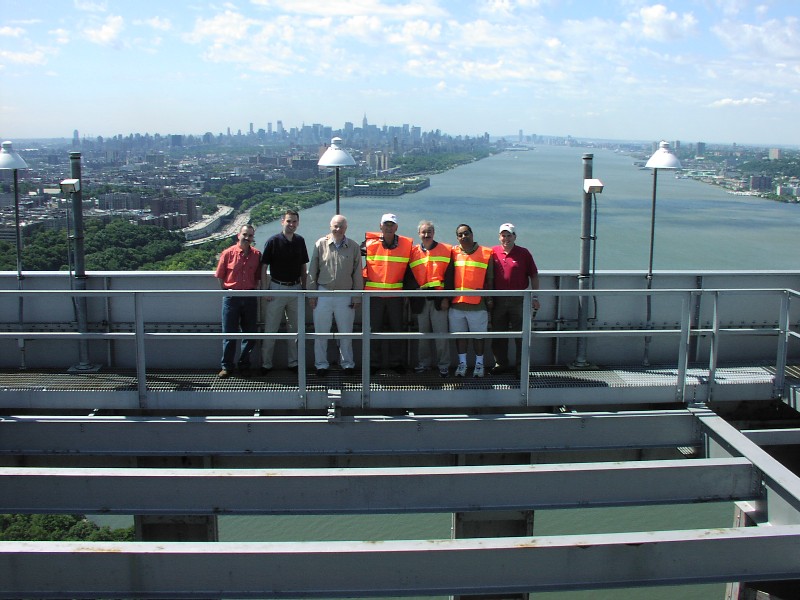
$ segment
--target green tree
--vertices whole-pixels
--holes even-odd
[[[0,540],[5,541],[134,541],[133,527],[113,530],[107,527],[100,527],[88,520],[84,515],[22,514],[0,514]]]

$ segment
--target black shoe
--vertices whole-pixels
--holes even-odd
[[[319,368],[321,369],[316,369],[316,376],[321,377],[326,377],[328,373],[328,369],[326,368]]]
[[[298,371],[298,366],[296,365],[294,366],[289,366],[288,369],[290,372],[297,373]]]
[[[250,378],[252,374],[249,366],[238,366],[237,371],[240,377],[245,378]]]
[[[344,369],[344,375],[349,376],[354,376],[355,374],[355,369],[351,367],[349,367]]]
[[[406,367],[403,365],[397,365],[391,368],[397,374],[402,375],[406,373]]]
[[[266,376],[270,374],[272,370],[271,368],[267,368],[262,366],[259,370],[261,376]]]

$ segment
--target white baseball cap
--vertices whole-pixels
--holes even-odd
[[[501,232],[507,231],[512,234],[515,234],[515,226],[511,223],[505,223],[500,226],[498,234],[499,233],[503,233]]]
[[[382,224],[386,222],[391,222],[397,224],[398,222],[397,217],[395,214],[391,213],[386,213],[381,217],[381,221],[379,222]]]

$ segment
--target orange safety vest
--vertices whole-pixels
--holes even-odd
[[[455,290],[459,291],[468,290],[479,290],[483,289],[489,263],[492,259],[492,249],[481,246],[471,254],[463,254],[460,247],[453,247],[453,255],[455,283]],[[481,296],[457,296],[452,303],[459,303],[478,304],[481,300]]]
[[[413,242],[411,238],[397,235],[398,243],[394,249],[386,249],[382,243],[380,233],[368,232],[366,236],[366,257],[364,270],[365,284],[365,289],[402,289],[405,272],[408,264]]]
[[[409,265],[416,280],[421,289],[443,289],[445,273],[452,259],[452,249],[450,245],[439,242],[434,248],[427,252],[421,249],[420,245],[416,245],[412,248]]]

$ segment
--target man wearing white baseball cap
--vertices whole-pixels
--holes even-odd
[[[516,245],[516,227],[511,223],[503,223],[499,228],[499,245],[492,247],[492,259],[494,267],[494,290],[510,290],[539,289],[538,268],[531,254],[526,248]],[[491,314],[492,331],[520,331],[522,327],[522,297],[497,296]],[[496,338],[491,341],[495,362],[493,373],[504,373],[512,368],[509,358],[509,339]],[[520,367],[521,339],[516,337],[516,365]],[[533,296],[533,311],[538,310],[540,305],[537,297]]]
[[[362,254],[365,258],[364,277],[364,289],[368,291],[385,291],[390,293],[385,295],[370,297],[370,324],[372,332],[398,332],[403,330],[404,300],[402,296],[392,296],[391,292],[403,289],[413,242],[411,238],[396,235],[398,224],[397,216],[392,213],[384,213],[380,221],[380,233],[367,231],[365,240],[362,246]],[[389,367],[399,374],[405,373],[406,343],[402,340],[386,342]],[[383,343],[374,340],[371,345],[370,361],[372,374],[381,368],[382,350]]]

